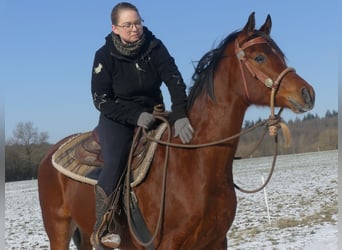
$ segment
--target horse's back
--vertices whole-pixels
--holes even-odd
[[[52,164],[52,156],[60,146],[75,135],[71,135],[63,139],[51,147],[41,162],[38,171],[38,186],[39,198],[44,225],[50,241],[51,249],[68,249],[70,239],[77,225],[83,233],[83,237],[89,238],[92,231],[93,224],[95,219],[95,205],[93,189],[91,185],[82,183],[71,179],[58,171]]]
[[[61,140],[50,148],[40,163],[38,171],[38,187],[40,202],[54,198],[53,194],[56,194],[61,191],[61,185],[62,178],[61,174],[56,170],[52,164],[52,156],[60,146],[72,136],[72,135]]]

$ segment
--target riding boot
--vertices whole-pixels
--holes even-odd
[[[117,248],[120,245],[121,239],[119,234],[109,233],[107,232],[108,214],[107,212],[109,207],[110,199],[104,191],[99,185],[95,185],[95,189],[96,213],[96,220],[93,232],[91,236],[91,242],[93,246],[96,250],[101,250]]]

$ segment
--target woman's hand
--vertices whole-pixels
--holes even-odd
[[[192,139],[194,130],[191,125],[189,119],[185,117],[186,118],[181,118],[175,121],[175,137],[179,136],[183,144],[189,143],[191,140]]]
[[[139,117],[137,123],[137,125],[146,129],[152,128],[150,127],[154,124],[155,120],[154,116],[151,114],[147,112],[142,112]]]

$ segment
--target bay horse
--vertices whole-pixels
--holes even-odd
[[[250,105],[269,106],[272,93],[274,94],[274,106],[282,108],[287,108],[298,114],[313,109],[315,96],[313,88],[292,69],[287,67],[284,54],[270,36],[272,22],[269,14],[260,29],[255,29],[255,17],[253,12],[244,27],[239,31],[235,31],[224,39],[217,48],[210,51],[200,60],[193,76],[194,83],[189,94],[188,113],[195,130],[192,145],[216,141],[240,133],[245,113]],[[188,149],[170,147],[166,180],[164,211],[161,228],[153,244],[155,249],[187,250],[210,249],[227,249],[227,233],[234,219],[237,204],[232,172],[232,166],[238,143],[238,137],[224,144]],[[51,250],[64,250],[69,248],[69,244],[76,228],[79,235],[78,249],[92,249],[89,241],[95,220],[95,210],[94,187],[74,180],[57,171],[53,166],[51,160],[52,155],[60,145],[68,139],[68,136],[52,147],[40,164],[38,176],[39,196],[44,224],[50,243]],[[134,188],[141,212],[148,228],[152,233],[155,229],[161,207],[160,202],[163,169],[160,167],[163,163],[166,146],[158,145],[148,176],[142,184]],[[119,249],[145,249],[131,236],[126,218],[122,220],[122,242]],[[179,139],[172,137],[171,142],[180,143]],[[160,138],[165,140],[165,134]]]

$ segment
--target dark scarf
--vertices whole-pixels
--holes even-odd
[[[112,39],[115,47],[118,51],[120,53],[125,56],[132,57],[130,58],[137,56],[139,53],[146,39],[145,34],[144,32],[142,36],[138,41],[137,41],[133,43],[128,43],[126,44],[122,42],[120,37],[112,32]]]

